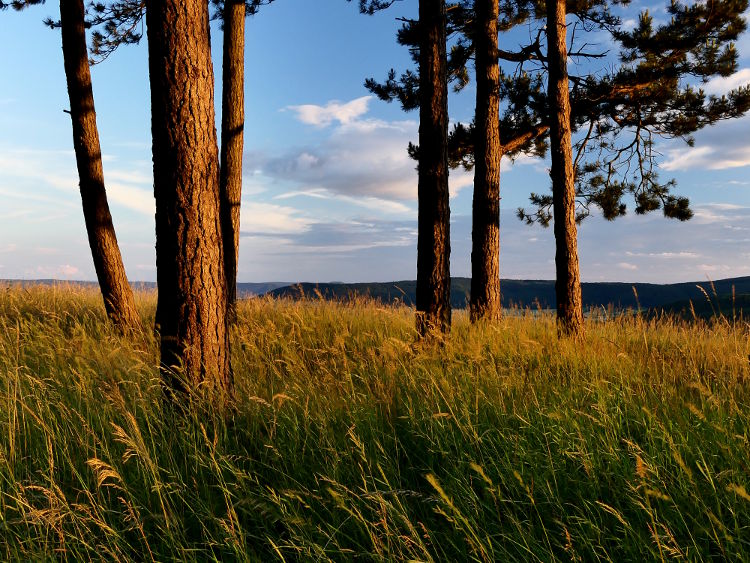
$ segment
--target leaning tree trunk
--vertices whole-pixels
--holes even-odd
[[[64,63],[70,102],[74,147],[80,182],[80,191],[86,228],[96,273],[108,317],[119,330],[129,331],[140,327],[140,319],[136,309],[133,293],[127,279],[110,213],[105,189],[100,144],[97,125],[85,33],[83,0],[60,0],[60,22]]]
[[[161,366],[168,392],[184,390],[183,383],[192,389],[200,388],[202,394],[224,395],[230,390],[232,381],[229,360],[229,346],[226,315],[226,291],[220,219],[219,186],[219,165],[214,106],[214,79],[210,49],[208,0],[150,0],[146,5],[151,93],[154,188],[156,203],[156,251],[158,294],[156,322],[161,338]]]
[[[497,55],[498,39],[498,0],[475,0],[475,62],[476,72],[475,151],[474,186],[472,218],[473,222],[472,235],[470,315],[471,320],[498,320],[501,316],[501,302],[499,264],[499,213],[500,197],[499,193],[501,150],[499,127],[499,68]]]
[[[448,180],[448,152],[447,148],[448,128],[446,39],[446,15],[445,0],[419,0],[420,124],[419,129],[418,192],[418,248],[416,302],[417,314],[417,331],[423,336],[435,330],[446,332],[450,329],[451,315],[450,292],[450,218]]]
[[[227,0],[224,5],[224,18],[222,96],[221,160],[220,177],[221,219],[222,233],[224,245],[224,258],[227,287],[227,313],[229,322],[234,322],[236,318],[237,276],[239,249],[240,209],[241,201],[244,116],[244,45],[245,23],[245,0]]]
[[[576,337],[583,337],[584,325],[577,245],[577,231],[575,219],[575,192],[570,119],[571,113],[567,67],[566,26],[566,0],[547,1],[547,20],[549,83],[548,92],[550,115],[551,176],[553,192],[554,231],[556,242],[556,289],[558,334]]]

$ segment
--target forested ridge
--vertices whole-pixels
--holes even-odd
[[[697,304],[718,297],[745,296],[750,295],[750,276],[712,281],[708,280],[666,284],[611,282],[582,282],[583,304],[585,308],[602,307],[607,308],[611,305],[615,310],[670,307],[676,302],[692,300]],[[403,280],[386,283],[300,283],[274,289],[267,292],[275,297],[314,298],[319,295],[331,299],[344,299],[354,296],[368,296],[386,303],[400,302],[406,305],[414,305],[415,281]],[[554,280],[521,280],[503,279],[503,306],[508,307],[554,309],[555,299]],[[453,308],[467,309],[470,292],[470,278],[459,278],[451,279],[451,299]]]

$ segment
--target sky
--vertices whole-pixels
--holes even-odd
[[[408,53],[394,41],[400,18],[415,16],[417,0],[405,0],[374,16],[359,15],[356,4],[340,0],[278,0],[246,22],[246,118],[239,272],[239,282],[282,281],[390,281],[416,278],[416,171],[405,150],[409,142],[417,142],[418,115],[373,98],[362,85],[366,77],[384,78],[388,70],[410,68]],[[60,33],[43,27],[43,18],[58,16],[55,2],[21,12],[0,12],[0,156],[0,279],[56,279],[95,280],[81,209],[61,51]],[[582,280],[670,283],[750,275],[750,116],[700,131],[692,148],[674,141],[659,143],[661,179],[676,178],[678,194],[689,196],[696,216],[686,223],[665,219],[659,212],[607,222],[597,215],[585,220],[578,231]],[[147,53],[145,38],[140,45],[122,48],[92,69],[107,193],[127,273],[131,280],[155,281],[154,225]],[[515,217],[515,209],[527,204],[530,191],[545,193],[549,188],[548,161],[523,156],[514,162],[503,160],[501,178],[501,277],[520,279],[554,279],[554,243],[552,229],[525,225]],[[472,174],[458,169],[451,172],[451,271],[454,276],[470,276]],[[740,63],[737,75],[709,82],[704,88],[717,94],[750,81],[750,37],[746,33],[738,43]],[[452,123],[471,121],[475,91],[471,85],[459,94],[451,94],[449,111]],[[221,30],[212,27],[215,74],[221,76]],[[658,21],[664,14],[663,4],[655,3],[649,9]],[[634,2],[628,15],[646,5]],[[523,38],[508,38],[506,48]]]

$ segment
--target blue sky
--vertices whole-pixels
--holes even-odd
[[[417,115],[371,98],[361,83],[368,76],[383,77],[389,68],[405,69],[410,63],[407,53],[395,43],[396,17],[415,15],[416,0],[406,0],[373,17],[358,15],[356,5],[339,0],[278,0],[247,21],[245,162],[239,281],[382,281],[416,278],[416,173],[404,147],[417,139]],[[72,142],[59,33],[45,28],[41,22],[47,16],[57,17],[55,2],[20,13],[0,12],[0,50],[3,56],[0,111],[0,278],[95,279],[83,223]],[[750,117],[699,132],[694,149],[675,143],[661,143],[663,178],[676,177],[679,193],[690,196],[696,215],[687,224],[666,220],[657,213],[642,217],[629,215],[610,224],[596,216],[585,221],[579,232],[583,281],[609,280],[666,282],[713,279],[750,274]],[[92,70],[108,195],[128,275],[133,280],[155,280],[147,52],[144,43],[122,49]],[[502,162],[501,275],[508,278],[554,278],[554,247],[551,229],[525,226],[513,216],[516,208],[525,204],[530,191],[544,192],[549,184],[546,161],[522,157],[514,163]],[[471,174],[458,170],[451,175],[452,241],[452,274],[465,277],[470,273]],[[739,43],[740,71],[732,78],[710,82],[706,87],[715,93],[750,81],[750,39],[746,34]],[[451,97],[451,121],[469,121],[473,113],[473,88]],[[220,76],[220,30],[213,28],[215,71]],[[663,10],[657,3],[651,10],[658,19]]]

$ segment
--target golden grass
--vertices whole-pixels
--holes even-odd
[[[74,287],[1,289],[0,303],[0,560],[347,560],[523,560],[750,559],[750,393],[750,326],[738,322],[693,323],[625,317],[588,320],[586,342],[558,341],[553,317],[517,313],[496,324],[472,326],[462,312],[455,315],[453,333],[440,344],[417,345],[412,311],[362,300],[350,303],[243,300],[232,339],[238,405],[229,419],[205,405],[180,416],[164,407],[157,378],[157,342],[149,331],[127,340],[108,328],[97,292]],[[137,300],[147,326],[153,322],[155,294],[140,293]]]

